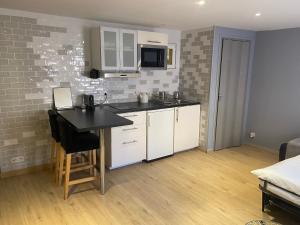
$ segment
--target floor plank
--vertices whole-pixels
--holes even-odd
[[[196,150],[185,152],[156,162],[139,164],[108,172],[107,176],[108,190],[104,197],[96,189],[80,192],[81,189],[92,188],[92,185],[84,185],[75,190],[80,193],[71,194],[68,200],[63,200],[63,188],[55,186],[51,173],[47,171],[0,180],[0,224],[8,225],[63,224],[78,225],[76,224],[127,225],[212,225],[242,224],[255,219],[266,219],[275,221],[285,225],[300,224],[296,218],[274,207],[271,212],[261,213],[261,193],[258,188],[258,180],[250,174],[251,170],[274,164],[277,160],[277,155],[272,153],[248,146],[241,147],[224,150],[209,154]]]

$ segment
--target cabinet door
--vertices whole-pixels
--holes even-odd
[[[147,115],[147,160],[151,160],[159,158],[170,155],[174,153],[173,147],[174,129],[174,108],[169,109],[157,110],[148,112]]]
[[[174,152],[178,152],[194,148],[199,146],[200,123],[200,105],[194,105],[192,106],[188,106],[175,108],[175,117],[174,140]]]
[[[101,52],[102,70],[107,71],[118,71],[119,69],[119,29],[103,27],[101,27]]]
[[[133,30],[120,30],[120,70],[127,71],[136,71],[137,69],[137,32]]]

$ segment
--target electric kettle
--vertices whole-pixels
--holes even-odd
[[[149,99],[148,93],[142,92],[139,94],[139,99],[140,103],[148,103]]]

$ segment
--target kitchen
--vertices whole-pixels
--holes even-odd
[[[163,157],[169,156],[180,151],[192,149],[199,146],[200,112],[200,102],[184,100],[177,90],[172,96],[164,91],[159,91],[159,93],[149,93],[141,92],[139,95],[139,103],[134,102],[109,104],[110,108],[108,110],[133,121],[133,125],[118,128],[114,128],[106,130],[106,163],[111,169],[145,160],[149,161]],[[141,75],[140,71],[162,70],[167,70],[168,35],[162,33],[120,29],[104,27],[92,29],[92,67],[97,69],[98,76],[111,79],[120,77],[132,79]],[[148,102],[149,94],[152,99]]]
[[[148,161],[166,156],[173,155],[178,139],[184,146],[179,150],[187,150],[198,146],[200,125],[196,127],[189,144],[182,142],[176,135],[188,140],[185,132],[181,133],[175,130],[176,121],[184,128],[183,116],[186,112],[179,111],[189,107],[178,107],[198,104],[200,112],[199,99],[194,102],[185,102],[182,96],[172,96],[179,91],[179,84],[181,41],[181,31],[162,28],[152,28],[134,25],[117,24],[48,15],[15,10],[1,9],[2,19],[7,27],[5,32],[12,32],[15,26],[20,27],[15,32],[20,32],[18,39],[18,49],[5,42],[9,46],[0,48],[4,53],[0,56],[16,65],[2,65],[3,71],[4,91],[11,94],[4,99],[1,108],[6,119],[1,129],[6,134],[1,153],[1,176],[4,177],[28,170],[34,170],[47,167],[50,156],[50,132],[47,111],[53,103],[53,88],[62,87],[71,88],[72,106],[82,106],[82,95],[93,95],[95,105],[102,103],[111,104],[110,110],[117,114],[139,112],[139,121],[132,126],[133,130],[127,131],[129,136],[123,135],[124,139],[120,140],[114,134],[114,127],[111,133],[105,132],[106,140],[111,134],[112,142],[106,141],[106,167],[115,168],[147,160],[147,142],[147,138],[154,140],[161,137],[156,135],[147,137],[147,129],[150,117],[151,127],[155,128],[154,119],[159,118],[159,113],[163,117],[167,115],[168,120],[163,120],[168,126],[164,143],[166,148],[162,153],[154,151],[152,156],[148,155]],[[138,38],[138,32],[148,34],[157,34],[149,38],[159,38],[149,41],[164,42],[160,47],[164,60],[161,69],[141,69],[138,64],[139,52],[138,44],[143,40]],[[99,67],[105,65],[105,59],[98,58],[105,49],[94,45],[101,45],[101,28],[108,28],[112,37],[108,39],[108,45],[112,44],[115,49],[109,52],[114,52],[112,60],[116,65],[108,65],[104,70]],[[144,93],[144,101],[148,97],[148,102],[143,109],[132,106],[132,102],[138,102],[139,93]],[[166,61],[167,45],[173,50],[171,65],[165,66]],[[100,78],[92,78],[91,69],[98,69],[114,77],[105,77],[105,73],[95,75]],[[128,159],[119,156],[120,146],[126,145]],[[115,103],[129,103],[129,109],[117,109]],[[122,41],[121,31],[125,31],[125,48],[121,45]],[[5,52],[6,48],[18,51],[11,56]],[[164,101],[158,96],[160,92],[167,93]],[[10,90],[18,88],[20,94],[16,95]],[[121,53],[122,48],[128,57],[124,58]],[[123,62],[127,63],[132,64],[128,66],[121,66]],[[157,97],[157,101],[153,102],[152,95]],[[98,31],[98,39],[92,34]],[[17,131],[11,127],[20,127]],[[152,143],[149,147],[156,149]],[[179,105],[177,98],[182,101]],[[142,132],[137,132],[136,127]],[[121,76],[126,73],[127,77]],[[113,39],[116,43],[111,43]],[[155,46],[160,44],[155,42]]]
[[[200,102],[187,100],[177,90],[171,95],[164,91],[156,93],[151,93],[151,101],[149,101],[149,93],[141,92],[136,97],[137,102],[107,103],[107,97],[108,93],[104,92],[104,100],[98,104],[95,104],[94,96],[85,94],[81,96],[82,101],[80,106],[73,106],[71,88],[65,87],[57,87],[53,89],[53,106],[57,111],[58,117],[62,117],[72,128],[79,132],[99,129],[100,181],[101,194],[105,194],[105,164],[109,169],[113,169],[144,161],[151,161],[170,156],[178,152],[192,149],[199,146],[200,124]],[[107,78],[114,79],[119,78],[134,79],[141,75],[141,71],[148,70],[168,70],[168,61],[175,61],[175,48],[170,52],[168,45],[168,35],[163,33],[122,29],[107,27],[100,27],[91,29],[91,43],[92,69],[89,74],[91,79]],[[61,141],[62,147],[57,139],[51,153],[52,159],[56,156],[55,171],[57,171],[58,183],[61,183],[63,168],[65,161],[64,153],[68,147],[67,141]],[[50,117],[55,113],[49,113],[52,135],[55,139],[55,129],[59,125],[54,125],[56,119]],[[68,177],[64,184],[67,191],[70,182]],[[77,183],[91,181],[82,179],[81,181],[72,181]],[[110,117],[109,112],[119,115]],[[70,161],[65,167],[71,169]],[[65,200],[69,192],[65,191]],[[96,179],[95,175],[89,179]],[[127,123],[124,118],[128,119]]]

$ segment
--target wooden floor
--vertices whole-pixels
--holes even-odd
[[[62,224],[79,225],[149,225],[188,225],[192,224],[211,225],[243,225],[247,222],[256,219],[270,219],[285,225],[300,224],[295,218],[280,210],[274,209],[268,214],[261,212],[261,194],[258,188],[258,180],[250,174],[251,170],[269,165],[277,161],[277,156],[271,153],[247,146],[226,150],[210,154],[206,154],[198,150],[178,154],[173,157],[147,164],[139,164],[109,172],[107,176],[108,190],[105,196],[101,196],[98,190],[94,189],[88,191],[72,194],[67,201],[63,200],[63,188],[54,185],[50,172],[43,172],[0,180],[0,225],[6,225],[41,224],[58,225]],[[92,187],[90,185],[83,188]]]

